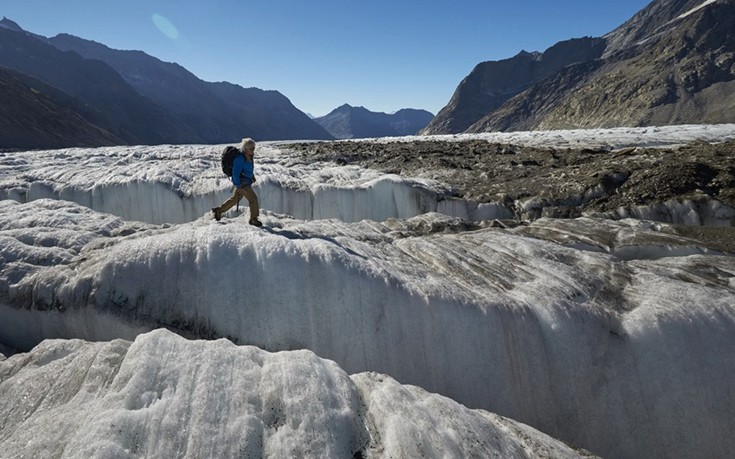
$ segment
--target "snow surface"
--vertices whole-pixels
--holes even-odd
[[[471,411],[427,391],[506,416],[605,457],[726,457],[735,447],[735,299],[735,258],[675,235],[666,224],[629,219],[540,220],[519,228],[467,230],[465,222],[424,209],[432,193],[442,194],[443,184],[351,168],[307,163],[274,145],[258,145],[256,166],[265,228],[247,226],[247,212],[214,223],[206,210],[229,194],[218,168],[217,146],[125,147],[0,154],[0,189],[6,198],[0,202],[0,343],[27,351],[0,362],[0,448],[17,451],[29,442],[39,454],[58,443],[71,456],[84,456],[91,448],[103,455],[139,456],[167,451],[201,457],[215,447],[218,456],[239,449],[259,455],[307,454],[341,456],[360,450],[366,455],[464,456],[479,441],[478,451],[523,451],[530,456],[574,454],[534,430],[481,411]],[[626,145],[611,133],[664,143],[662,130],[587,131],[587,144]],[[735,126],[668,129],[671,145],[686,135],[715,141],[734,133]],[[163,326],[189,338],[225,338],[262,349],[211,342],[185,341],[162,331],[140,335]],[[279,373],[263,376],[264,366],[237,362],[281,361]],[[262,407],[278,406],[287,415],[274,420]],[[119,342],[42,341],[53,337]],[[174,207],[162,219],[156,201]],[[303,211],[310,202],[309,218],[283,216]],[[554,133],[525,133],[529,142]],[[284,198],[276,213],[265,202],[277,202],[276,195]],[[559,134],[582,143],[582,132]],[[310,219],[330,212],[345,219]],[[215,443],[200,432],[218,429]],[[371,213],[379,218],[352,222]],[[49,432],[61,424],[63,433]]]

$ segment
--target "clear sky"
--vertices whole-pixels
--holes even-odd
[[[242,86],[281,91],[299,109],[318,117],[345,103],[389,114],[402,108],[420,108],[436,113],[448,102],[459,83],[479,62],[509,58],[521,51],[542,51],[559,41],[584,36],[600,36],[614,29],[648,4],[649,0],[446,0],[199,0],[3,0],[0,4],[0,16],[6,16],[26,30],[49,37],[63,32],[99,42],[112,48],[141,50],[166,62],[177,62],[205,81],[228,81]]]

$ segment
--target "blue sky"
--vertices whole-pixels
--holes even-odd
[[[245,87],[279,90],[300,110],[320,116],[345,103],[388,114],[402,108],[420,108],[436,113],[447,103],[459,83],[479,62],[509,58],[521,50],[542,51],[560,40],[585,36],[600,36],[615,28],[648,4],[649,0],[542,0],[488,1],[378,0],[362,1],[312,0],[130,0],[109,2],[102,0],[2,0],[0,15],[15,21],[24,29],[45,36],[68,33],[118,49],[138,49],[167,62],[177,62],[205,81],[229,81]]]

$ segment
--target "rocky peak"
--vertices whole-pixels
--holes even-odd
[[[2,17],[4,18],[0,21],[0,28],[4,28],[10,30],[17,31],[21,32],[24,31],[18,24],[11,20],[6,17]]]

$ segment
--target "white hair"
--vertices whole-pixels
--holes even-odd
[[[241,144],[241,150],[249,149],[254,151],[255,147],[255,142],[253,139],[249,138],[243,138]]]

